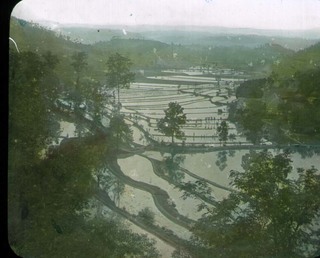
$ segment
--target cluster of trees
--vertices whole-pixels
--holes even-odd
[[[320,108],[318,84],[320,77],[320,70],[318,64],[320,60],[319,50],[320,44],[318,44],[306,50],[301,51],[289,58],[285,59],[282,65],[275,66],[272,73],[267,79],[263,79],[246,82],[237,89],[237,97],[242,97],[238,101],[238,105],[233,105],[230,118],[237,123],[249,140],[255,143],[259,143],[262,138],[267,138],[272,141],[280,143],[283,142],[312,142],[320,140],[320,116],[319,112]],[[314,60],[310,58],[310,53],[314,54]],[[295,70],[290,69],[294,66]],[[288,72],[288,66],[291,67]],[[289,61],[292,63],[290,66]]]
[[[107,60],[106,65],[106,82],[105,84],[89,76],[88,75],[88,55],[84,52],[76,52],[71,56],[72,60],[71,65],[74,69],[75,77],[74,83],[61,94],[64,99],[71,100],[74,104],[74,111],[76,115],[81,115],[83,112],[83,106],[86,110],[86,113],[90,115],[93,120],[96,124],[101,124],[102,117],[108,117],[110,121],[109,129],[110,135],[109,141],[118,147],[122,143],[126,142],[132,138],[130,129],[124,121],[124,116],[120,112],[121,105],[120,100],[120,90],[124,88],[129,88],[130,84],[134,79],[135,74],[129,70],[132,64],[132,62],[127,58],[118,53],[111,54]],[[81,136],[84,130],[82,120],[76,124],[77,135]],[[111,111],[106,109],[106,105],[111,105],[113,109]],[[115,100],[115,91],[117,91],[117,103]]]
[[[319,171],[313,167],[306,169],[298,168],[295,172],[292,166],[289,153],[284,153],[276,155],[266,151],[252,152],[245,155],[242,160],[243,171],[231,171],[230,176],[235,191],[230,193],[227,198],[217,203],[214,208],[207,207],[207,213],[196,224],[193,228],[193,239],[188,250],[188,255],[176,255],[176,257],[278,257],[315,257],[319,251],[319,228],[316,223],[320,218],[320,200],[317,192],[320,186],[320,180]]]
[[[230,109],[230,112],[233,112],[233,116],[235,116],[235,121],[239,127],[240,132],[241,130],[248,140],[255,144],[259,144],[261,140],[265,134],[265,123],[267,115],[267,107],[265,102],[261,101],[261,99],[247,99],[244,106],[239,109],[235,110]]]
[[[215,204],[215,208],[210,208],[203,203],[199,209],[207,209],[207,214],[197,222],[193,229],[193,237],[189,247],[183,250],[176,250],[172,257],[304,257],[319,254],[318,244],[320,240],[318,222],[320,218],[320,200],[317,195],[317,189],[320,189],[320,178],[318,169],[314,167],[308,169],[298,168],[295,172],[288,152],[276,155],[266,151],[261,152],[251,152],[243,156],[242,163],[243,171],[230,171],[230,177],[235,191],[231,192],[227,198]],[[241,114],[241,118],[246,130],[247,138],[258,144],[261,138],[265,121],[268,117],[267,105],[260,99],[253,98],[246,102]],[[158,126],[166,136],[183,135],[180,128],[184,123],[176,117],[183,116],[183,109],[177,104],[171,104],[165,112],[165,117],[159,121]],[[189,183],[181,184],[180,188],[186,191],[183,197],[202,194],[203,196],[210,195],[210,190],[199,181],[198,185]],[[313,96],[317,94],[313,82],[303,89],[299,87],[301,80],[296,81],[297,91],[308,91],[308,104],[315,104],[318,98]],[[227,121],[222,121],[217,129],[220,141],[224,142],[229,138]],[[227,152],[218,152],[218,164],[221,170],[225,169]],[[315,74],[309,71],[309,79],[315,78]]]
[[[290,132],[296,134],[300,134],[314,138],[315,136],[319,141],[320,137],[320,98],[319,85],[318,83],[320,79],[320,67],[305,71],[298,71],[293,78],[282,82],[279,89],[279,95],[282,101],[278,104],[278,111],[282,120]]]
[[[181,128],[187,123],[187,118],[183,111],[184,109],[179,103],[175,102],[170,102],[167,109],[164,110],[165,116],[158,121],[157,125],[158,131],[171,138],[171,143],[174,144],[174,139],[176,138],[181,140],[185,139],[185,135]],[[217,132],[219,139],[220,143],[225,144],[229,139],[233,140],[236,136],[233,134],[229,134],[229,127],[228,122],[224,120],[219,124],[217,128]],[[172,155],[172,159],[173,157],[175,155]]]
[[[119,115],[111,117],[110,126],[110,137],[84,128],[83,120],[79,119],[81,114],[80,106],[83,102],[88,104],[88,108],[96,122],[101,120],[104,103],[109,100],[104,87],[99,81],[88,79],[86,72],[88,66],[87,55],[83,52],[77,52],[71,57],[70,66],[73,67],[75,76],[70,75],[70,81],[75,82],[67,86],[58,75],[59,58],[51,52],[40,54],[29,51],[22,51],[18,53],[13,48],[10,52],[9,75],[9,125],[8,146],[8,235],[10,245],[15,252],[22,256],[51,257],[61,256],[80,257],[102,256],[107,257],[124,257],[130,255],[136,255],[142,257],[159,257],[153,242],[146,237],[133,233],[122,223],[110,218],[101,218],[98,213],[94,217],[90,211],[94,199],[93,186],[93,176],[95,172],[101,170],[105,163],[105,156],[113,147],[119,136],[112,136],[113,131],[123,131],[123,120]],[[78,137],[63,140],[60,144],[48,149],[49,145],[58,141],[60,134],[60,122],[64,119],[72,120],[78,127]],[[55,110],[55,101],[62,98],[74,103],[73,113],[77,116],[67,116]],[[123,58],[118,53],[115,57]],[[88,133],[82,134],[85,129]],[[119,88],[123,86],[120,82]]]
[[[239,98],[262,98],[263,94],[263,92],[261,86],[262,85],[265,83],[266,83],[266,79],[258,79],[254,80],[250,80],[243,83],[236,89],[236,97]]]

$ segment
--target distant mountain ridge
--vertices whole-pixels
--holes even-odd
[[[296,37],[308,39],[320,39],[320,28],[316,28],[305,30],[292,30],[270,29],[243,28],[239,27],[232,28],[228,27],[210,26],[172,26],[150,25],[138,25],[134,26],[130,25],[122,25],[85,24],[63,24],[56,22],[41,20],[43,21],[38,21],[40,25],[50,28],[54,27],[73,28],[82,28],[105,29],[107,28],[115,30],[121,30],[123,27],[133,32],[160,31],[178,31],[207,32],[211,34],[222,34],[251,35],[265,36],[284,37]]]
[[[285,45],[289,40],[285,39],[281,42],[272,37],[252,35],[214,35],[201,31],[194,33],[183,31],[157,31],[147,32],[131,31],[127,28],[118,29],[112,28],[75,28],[69,27],[65,29],[55,26],[50,28],[18,19],[12,18],[10,26],[10,35],[17,43],[20,51],[32,51],[42,53],[50,50],[61,57],[61,62],[64,66],[60,73],[64,73],[71,68],[68,60],[74,51],[83,51],[87,53],[93,72],[102,78],[104,71],[104,62],[111,53],[119,52],[133,61],[135,69],[185,68],[196,65],[201,66],[208,66],[255,71],[262,75],[269,72],[272,65],[280,63],[284,57],[292,55],[294,51]],[[314,45],[312,41],[306,41],[308,45]],[[291,39],[293,43],[299,40]]]
[[[243,46],[253,48],[272,43],[278,44],[284,47],[297,51],[313,45],[320,40],[320,28],[303,31],[264,30],[260,29],[242,28],[210,27],[182,26],[163,26],[141,25],[137,26],[115,25],[98,25],[76,24],[63,24],[47,21],[40,21],[40,25],[63,35],[67,37],[71,40],[81,42],[85,44],[93,44],[102,41],[110,41],[113,37],[127,39],[144,39],[160,41],[169,44],[197,45],[216,46]]]

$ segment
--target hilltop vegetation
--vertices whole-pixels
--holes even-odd
[[[284,80],[287,78],[293,77],[296,73],[306,72],[309,70],[319,69],[320,65],[320,44],[319,42],[305,49],[299,51],[295,53],[295,55],[283,57],[281,61],[273,67],[273,78],[276,79]]]
[[[260,139],[264,137],[277,142],[290,142],[294,143],[317,142],[320,140],[320,93],[319,89],[320,71],[320,42],[315,45],[284,58],[278,64],[274,65],[270,76],[265,79],[246,82],[241,85],[237,90],[237,97],[242,97],[238,101],[238,108],[235,103],[232,105],[233,115],[230,117],[239,123],[238,124],[243,130],[245,134],[255,142],[259,142]]]
[[[103,41],[108,41],[113,38],[126,39],[141,39],[159,41],[168,44],[174,43],[184,45],[195,45],[217,47],[223,46],[228,47],[242,46],[251,48],[255,48],[267,44],[278,44],[286,48],[296,51],[308,47],[316,42],[314,38],[318,33],[317,29],[303,32],[296,32],[286,33],[282,31],[265,31],[250,29],[235,29],[219,27],[208,28],[196,27],[175,27],[153,26],[110,26],[106,27],[96,25],[91,27],[72,25],[52,24],[49,22],[46,26],[50,27],[60,35],[65,35],[68,39],[88,44],[92,44]],[[302,35],[307,37],[306,39]]]
[[[196,65],[208,65],[223,68],[232,68],[265,73],[270,70],[270,66],[284,57],[295,52],[280,45],[272,44],[265,40],[255,41],[259,42],[253,46],[248,45],[251,39],[259,36],[244,36],[239,42],[239,37],[231,36],[219,36],[211,38],[201,43],[184,44],[172,40],[169,44],[166,40],[149,39],[128,33],[127,35],[107,37],[102,36],[99,41],[93,44],[84,44],[85,40],[72,40],[72,31],[68,34],[58,33],[28,22],[16,19],[12,17],[10,36],[15,39],[21,49],[42,53],[49,50],[63,57],[60,64],[62,73],[66,73],[70,72],[64,61],[72,51],[85,51],[88,55],[88,61],[91,74],[95,74],[96,78],[103,79],[104,65],[103,60],[106,60],[110,54],[116,51],[129,57],[133,63],[133,68],[138,69],[181,68],[186,68]],[[104,31],[95,29],[87,35],[102,33]],[[232,43],[227,45],[225,38]],[[84,32],[80,35],[86,35]]]

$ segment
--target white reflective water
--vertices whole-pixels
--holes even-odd
[[[179,76],[166,76],[162,78],[154,77],[159,83],[133,83],[130,89],[123,91],[121,97],[123,106],[121,110],[126,116],[126,120],[133,132],[133,142],[146,146],[150,144],[146,138],[146,134],[154,140],[170,142],[170,137],[163,136],[157,130],[156,122],[164,116],[164,111],[168,106],[168,102],[175,101],[181,104],[187,117],[187,124],[181,128],[186,136],[185,143],[190,144],[199,143],[217,147],[221,145],[217,137],[217,127],[221,121],[227,120],[228,116],[227,104],[235,99],[234,89],[244,79],[221,78],[220,85],[213,77]],[[183,154],[184,160],[178,165],[201,178],[205,179],[224,187],[231,187],[230,170],[242,171],[241,163],[243,155],[248,154],[249,150],[231,150],[202,153]],[[133,155],[126,158],[119,158],[118,163],[123,173],[135,181],[142,182],[159,187],[167,192],[180,214],[191,219],[198,220],[204,212],[198,212],[196,207],[204,201],[194,198],[181,199],[183,193],[176,188],[166,180],[156,175],[151,162],[147,158],[140,155]],[[156,206],[152,195],[146,191],[140,190],[125,184],[125,189],[117,206],[133,214],[137,215],[143,208],[148,207],[155,215],[155,224],[172,230],[181,238],[188,239],[192,233],[170,220],[161,213]],[[313,166],[319,169],[320,163],[320,153],[311,157],[303,158],[297,153],[292,153],[291,158],[294,171],[289,177],[297,178],[296,168],[307,168]],[[227,197],[230,191],[209,184],[213,197],[218,201]],[[173,248],[148,233],[146,234],[157,240],[157,247],[164,257],[170,257]],[[236,140],[228,140],[229,145],[240,143],[247,140],[237,132],[235,125],[228,121],[229,132],[236,136]],[[75,128],[73,124],[62,121],[61,125],[62,131],[61,136],[73,137]],[[156,151],[146,151],[142,154],[162,162],[166,154]],[[194,182],[199,179],[185,173],[181,183]],[[134,232],[147,232],[128,221]],[[181,84],[164,84],[161,80],[181,81]],[[184,81],[200,83],[208,83],[197,85],[183,85]],[[271,153],[276,154],[283,151],[270,149]],[[176,143],[181,143],[181,140],[175,140]],[[139,127],[135,126],[136,122]],[[143,131],[138,128],[142,127]]]

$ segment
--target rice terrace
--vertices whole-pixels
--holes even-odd
[[[202,257],[315,257],[320,254],[320,198],[318,193],[320,188],[320,39],[316,29],[294,30],[263,29],[259,28],[245,29],[213,26],[141,25],[66,23],[47,20],[31,20],[23,17],[17,8],[10,19],[9,66],[8,208],[8,236],[10,248],[21,257]],[[202,1],[211,8],[214,1]]]

